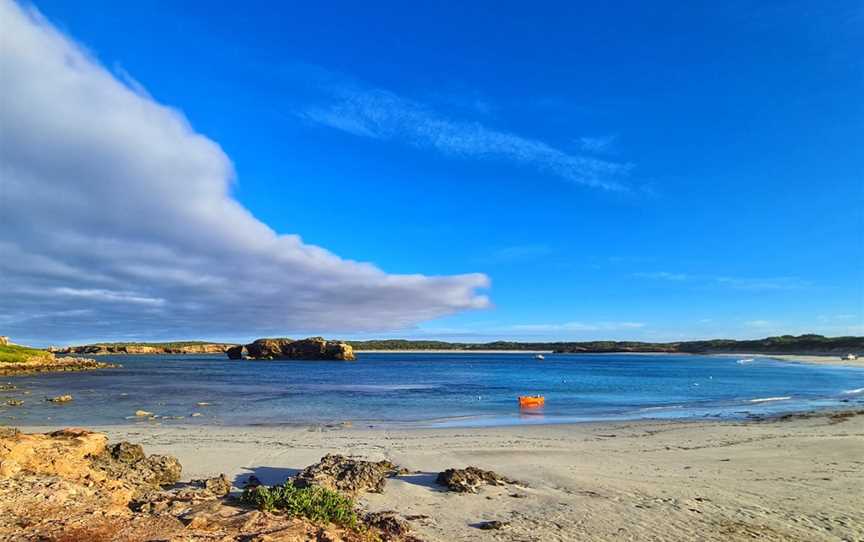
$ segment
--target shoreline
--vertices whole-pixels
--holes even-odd
[[[864,359],[847,360],[837,356],[823,355],[805,355],[783,354],[729,354],[727,355],[764,357],[780,361],[796,363],[804,363],[824,365],[834,365],[852,367],[864,368]]]
[[[864,532],[864,499],[856,489],[864,484],[864,462],[859,454],[864,442],[864,410],[839,410],[744,421],[668,421],[602,422],[561,425],[409,430],[328,429],[312,427],[276,428],[192,427],[119,425],[96,428],[111,438],[143,444],[147,452],[176,455],[183,466],[182,480],[226,474],[238,488],[252,473],[266,484],[276,484],[330,452],[359,456],[371,460],[387,459],[415,473],[390,479],[381,494],[367,493],[358,500],[367,511],[394,510],[409,522],[424,541],[511,540],[752,540],[853,541]],[[519,481],[523,485],[482,488],[476,495],[444,492],[434,481],[439,471],[471,465],[490,470]],[[483,531],[475,525],[494,519],[510,524],[501,531]],[[27,432],[57,427],[21,427]]]

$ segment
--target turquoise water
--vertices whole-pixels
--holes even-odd
[[[136,409],[155,413],[163,424],[265,425],[351,423],[355,426],[471,426],[662,418],[734,418],[822,408],[864,405],[864,369],[778,362],[764,357],[738,364],[735,357],[635,355],[549,355],[541,362],[526,354],[360,354],[358,362],[231,361],[221,356],[106,356],[99,359],[121,363],[123,368],[89,372],[6,378],[21,389],[0,393],[0,406],[9,398],[25,399],[24,407],[0,407],[0,423],[11,425],[73,425],[88,426],[134,422],[155,423],[134,418]],[[542,409],[520,412],[515,397],[529,394],[544,394],[547,404]],[[44,398],[68,393],[74,396],[74,402],[60,406],[44,402]]]

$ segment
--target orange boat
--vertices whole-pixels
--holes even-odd
[[[545,403],[545,398],[542,396],[519,396],[518,400],[520,408],[533,408],[542,407]]]

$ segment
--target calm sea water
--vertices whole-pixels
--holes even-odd
[[[129,423],[155,423],[133,417],[139,408],[158,415],[162,424],[214,424],[218,425],[321,424],[352,422],[354,426],[475,426],[655,418],[741,417],[820,408],[864,405],[864,369],[787,363],[761,358],[741,364],[734,357],[634,355],[547,355],[544,362],[525,354],[360,354],[356,363],[279,361],[269,362],[230,361],[221,356],[122,356],[101,358],[123,364],[121,369],[6,379],[21,389],[0,393],[0,406],[10,398],[25,399],[24,407],[0,407],[0,423],[10,425],[76,425],[87,426]],[[544,409],[519,411],[516,396],[541,393],[547,398]],[[69,393],[75,401],[62,405],[47,404],[43,398]]]

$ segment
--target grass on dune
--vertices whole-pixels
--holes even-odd
[[[47,351],[16,345],[0,345],[0,363],[21,363],[36,359],[41,359],[47,361],[53,358],[53,355]]]

